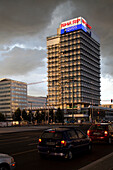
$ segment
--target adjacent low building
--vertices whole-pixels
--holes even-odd
[[[1,79],[0,80],[0,113],[4,114],[7,120],[8,118],[8,120],[12,119],[12,116],[16,109],[18,108],[22,109],[27,108],[27,84],[23,82],[13,80],[5,78]]]
[[[37,109],[38,107],[38,109],[42,107],[46,106],[46,97],[41,97],[29,96],[28,94],[27,99],[28,102],[27,107],[28,109],[32,108],[33,109]]]
[[[2,78],[1,80],[0,78],[0,113],[4,114],[6,118],[6,120],[12,120],[12,117],[16,109],[19,108],[22,110],[25,109],[26,111],[30,109],[35,108],[36,111],[36,108],[44,107],[46,104],[46,97],[39,97],[31,96],[27,95],[27,83],[14,80],[6,78]]]

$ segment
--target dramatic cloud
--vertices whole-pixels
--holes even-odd
[[[47,69],[46,60],[47,55],[46,54],[46,37],[52,35],[57,34],[57,29],[62,21],[68,20],[77,17],[81,16],[85,18],[100,38],[101,46],[101,65],[102,69],[101,69],[103,77],[107,77],[113,79],[113,50],[112,46],[113,42],[113,23],[112,19],[113,13],[113,1],[111,0],[65,0],[45,0],[47,1],[39,0],[1,0],[0,3],[0,64],[0,77],[12,77],[16,76],[20,81],[23,80],[23,76],[34,75],[34,72],[41,75],[41,78],[45,77]],[[37,81],[34,77],[32,80]]]
[[[44,58],[46,57],[46,52],[45,50],[29,49],[14,47],[16,48],[14,48],[9,52],[1,55],[4,59],[0,62],[1,66],[0,67],[0,73],[2,73],[2,75],[22,75],[27,73],[37,68],[37,67],[41,67],[45,66]]]

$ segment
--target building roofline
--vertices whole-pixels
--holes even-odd
[[[27,83],[21,81],[9,79],[10,78],[2,78],[1,77],[0,82],[7,80],[5,81],[12,81],[22,83],[27,85]]]

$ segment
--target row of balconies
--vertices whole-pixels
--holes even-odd
[[[88,39],[84,36],[82,36],[79,38],[85,41],[86,44],[86,42],[92,46],[94,48],[98,50],[100,46],[101,45],[97,45],[95,42],[91,42],[93,41]]]
[[[85,84],[81,83],[83,84],[78,83],[76,84],[74,84],[73,87],[74,91],[86,91],[87,88],[87,92],[88,92],[92,91],[90,90],[100,92],[100,87],[99,85],[97,90],[97,87],[90,85]],[[54,86],[52,86],[52,84],[53,83],[48,83],[49,88],[49,92],[54,91],[52,90],[57,91],[55,90],[59,91],[59,83],[58,83]],[[63,90],[64,88],[67,93],[69,92],[72,92],[72,84],[69,84],[67,81],[67,84],[66,82],[64,86],[63,84]],[[85,87],[85,90],[81,90],[81,88],[79,88],[78,87],[79,84],[79,87]],[[51,86],[49,85],[51,84]]]
[[[99,81],[100,77],[99,74],[92,74],[87,72],[87,73],[82,72],[81,75],[81,77],[93,77],[98,78]]]
[[[87,57],[91,58],[93,60],[98,60],[96,61],[100,60],[99,55],[93,55],[92,53],[88,52],[83,49],[81,49],[81,54],[85,55]]]
[[[71,48],[68,47],[64,48],[64,47],[60,49],[61,51],[61,53],[65,54],[62,52],[68,52],[73,51],[71,50],[76,50],[76,53],[79,48],[80,50],[80,45],[76,45],[78,46],[69,47]],[[75,51],[74,51],[74,52],[75,52]]]
[[[48,63],[47,61],[48,65],[52,65],[55,64],[56,66],[59,65],[59,61],[56,61],[56,62],[52,60],[53,61],[48,61]]]
[[[68,74],[68,75],[65,74],[65,75],[62,75],[63,83],[65,80],[69,80],[70,77],[73,77],[73,75],[74,75],[74,78],[76,79],[76,81],[83,81],[83,82],[87,82],[87,83],[90,82],[91,84],[93,84],[93,80],[95,82],[95,85],[98,85],[98,83],[96,83],[96,80],[97,82],[101,82],[99,81],[99,78],[97,79],[97,78],[95,78],[92,76],[91,77],[87,76],[89,78],[77,77],[78,75],[77,74]],[[59,80],[60,77],[61,77],[59,74],[58,76],[50,76],[48,75],[49,81]],[[84,77],[86,77],[86,75]],[[90,78],[90,79],[89,79]]]
[[[83,31],[80,33],[80,38],[82,36],[87,37],[87,39],[91,39],[89,40],[93,42],[91,43],[97,44],[95,45],[100,46],[100,44],[91,37],[88,35]]]
[[[99,70],[101,68],[99,66],[94,64],[95,63],[88,63],[87,65],[87,63],[83,61],[82,60],[80,64],[87,67],[88,68],[89,68],[95,71]]]
[[[65,47],[72,47],[73,45],[76,46],[80,44],[80,40],[79,39],[77,40],[69,41],[69,40],[66,42],[61,42],[60,44],[60,48]]]
[[[82,65],[81,67],[81,71],[84,72],[89,73],[90,71],[90,74],[94,75],[94,72],[96,75],[100,75],[100,69],[97,69],[96,72],[93,71],[88,69]]]
[[[55,67],[59,67],[59,63],[55,64],[50,64],[48,65],[48,69],[51,68]]]
[[[90,95],[92,96],[86,95],[82,95],[82,97],[79,93],[79,95],[73,96],[73,101],[75,102],[77,99],[78,97],[78,100],[82,101],[83,97],[84,98],[88,100],[89,99],[91,103],[93,99],[94,102],[94,100],[98,100],[97,101],[101,99],[99,99],[100,95],[97,97],[93,95],[94,96]],[[51,95],[53,96],[50,95],[48,96],[49,100],[54,102],[60,100],[58,99],[62,99],[69,102],[70,101],[72,101],[72,95],[64,96],[64,95],[60,97],[59,95],[58,97]]]
[[[71,72],[73,73],[68,74],[70,73],[66,74],[68,73],[63,73],[62,76],[62,78],[71,76],[75,75],[73,76],[76,77],[77,81],[82,80],[86,80],[90,79],[98,82],[99,81],[99,77],[98,79],[95,75],[93,76],[85,74],[84,73],[84,77],[83,75],[81,76],[80,75],[76,74],[76,71],[75,73]],[[81,77],[79,78],[78,76],[79,76]]]
[[[57,60],[59,56],[59,54],[57,55],[49,54],[47,58],[49,60]]]
[[[69,69],[69,67],[64,69],[62,67],[61,73],[64,73],[65,73],[68,78],[69,75],[73,75],[74,74],[74,76],[83,75],[83,76],[87,76],[87,74],[89,78],[89,76],[92,77],[93,77],[94,73],[93,71],[89,71],[89,69],[86,69],[86,67],[83,69],[82,67],[82,70],[84,70],[84,72],[82,72],[82,75],[79,71],[77,74],[76,70],[80,70],[80,68],[76,68],[74,67],[73,69]],[[54,69],[49,69],[48,72],[48,75],[53,76],[51,75],[58,76],[59,74],[59,69],[57,73],[49,73],[50,72],[54,71],[52,70]],[[100,76],[99,75],[101,74],[97,73],[99,74],[95,73],[95,77],[96,75],[99,79]],[[93,75],[92,76],[90,75],[89,74],[89,73]],[[74,70],[76,72],[73,73]],[[57,71],[55,70],[54,70],[55,72]],[[64,75],[65,74],[63,74],[63,75]]]
[[[62,37],[60,38],[60,42],[63,42],[71,40],[76,40],[74,39],[78,40],[80,37],[80,35],[76,35],[74,34],[70,36]]]
[[[99,44],[93,40],[93,39],[88,36],[84,34],[85,35],[81,34],[81,37],[79,34],[79,37],[72,37],[71,40],[77,38],[81,39],[81,38],[85,39],[85,42],[87,42],[93,46],[94,47],[95,45],[96,50],[98,48]],[[61,39],[61,42],[68,41],[70,39],[68,38],[63,38],[65,39]],[[89,41],[89,39],[90,39],[90,40]],[[98,45],[97,46],[97,44],[98,44]]]
[[[80,47],[82,49],[83,49],[89,53],[95,55],[93,56],[97,55],[100,56],[99,51],[95,51],[88,47],[81,44]]]
[[[84,63],[88,65],[93,65],[94,67],[96,67],[96,68],[100,68],[100,66],[99,67],[97,63],[95,63],[88,59],[87,61],[86,58],[79,60],[77,58],[75,61],[74,58],[71,57],[70,60],[67,59],[65,60],[63,59],[63,60],[61,60],[61,64],[66,65],[67,66],[67,63],[68,65],[72,62],[75,63],[74,65],[77,65],[77,64],[83,64],[84,65]],[[87,64],[88,62],[89,64]],[[85,62],[84,62],[85,61]]]
[[[100,68],[96,69],[98,68],[90,67],[89,65],[85,64],[83,64],[82,66],[81,64],[81,69],[85,71],[87,70],[88,72],[92,71],[91,72],[94,76],[94,73],[98,73],[99,75],[100,71]]]
[[[90,42],[84,41],[83,39],[79,42],[89,48],[95,50],[93,51],[97,51],[98,54],[100,50],[100,49],[95,47],[95,44],[93,47],[93,44],[88,43]]]
[[[99,62],[94,62],[94,61],[90,59],[85,57],[81,57],[81,61],[86,62],[93,65],[98,68],[100,67],[100,62],[98,61]]]

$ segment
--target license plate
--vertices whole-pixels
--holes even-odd
[[[48,142],[45,144],[50,145],[55,145],[55,142]]]
[[[99,132],[95,132],[92,134],[96,135],[100,135],[100,133]]]

